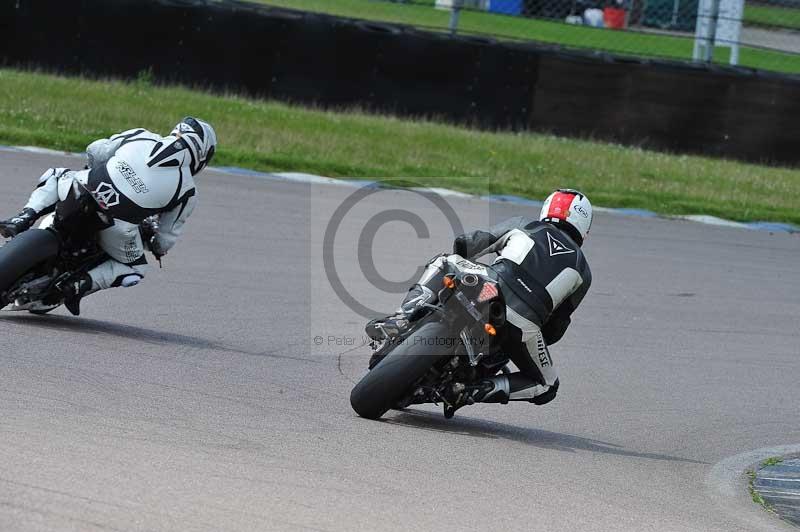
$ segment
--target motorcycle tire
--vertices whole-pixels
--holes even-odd
[[[5,300],[3,294],[11,288],[24,275],[43,262],[57,256],[60,248],[59,238],[52,231],[40,229],[31,229],[18,235],[0,248],[0,309],[10,302]]]
[[[410,392],[410,387],[426,374],[431,367],[443,358],[453,356],[456,345],[447,325],[440,322],[431,322],[422,326],[371,369],[353,389],[350,395],[351,406],[359,416],[369,419],[378,419]]]

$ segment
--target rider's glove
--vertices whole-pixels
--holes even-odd
[[[146,246],[153,254],[158,260],[167,253],[163,248],[158,237],[159,229],[158,216],[156,215],[144,219],[140,224],[140,231],[142,239]]]
[[[158,261],[162,257],[167,254],[167,251],[163,249],[157,234],[151,237],[147,244],[150,250]]]

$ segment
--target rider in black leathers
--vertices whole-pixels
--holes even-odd
[[[472,390],[471,397],[474,402],[491,402],[526,401],[543,405],[554,398],[559,388],[559,380],[548,347],[562,338],[571,321],[571,316],[585,296],[591,284],[591,273],[581,248],[592,222],[592,207],[586,196],[576,190],[562,189],[550,195],[543,206],[539,220],[523,217],[512,218],[485,231],[479,230],[459,236],[454,240],[453,253],[472,260],[490,253],[499,255],[491,267],[499,274],[501,288],[507,305],[506,318],[511,327],[503,327],[502,345],[520,371],[506,375],[499,375],[483,382]],[[374,339],[384,338],[384,331],[392,336],[403,333],[414,320],[424,315],[424,304],[433,302],[442,283],[446,258],[438,257],[431,262],[420,280],[409,292],[396,315],[384,319],[371,321],[366,328],[367,334]]]

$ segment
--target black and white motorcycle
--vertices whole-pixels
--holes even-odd
[[[376,420],[390,409],[402,409],[413,404],[432,403],[444,403],[446,417],[451,417],[456,408],[469,403],[469,387],[500,372],[507,372],[508,356],[501,351],[501,333],[506,321],[504,301],[499,278],[491,267],[469,261],[457,255],[449,255],[446,262],[447,269],[436,305],[428,305],[427,313],[400,337],[386,337],[383,341],[373,343],[374,352],[370,364],[370,370],[352,390],[350,398],[352,407],[359,416]]]
[[[0,248],[0,309],[10,305],[10,310],[44,314],[63,304],[63,297],[60,288],[63,284],[107,261],[109,256],[98,246],[97,233],[114,223],[89,190],[75,180],[55,207],[55,211],[44,218],[37,227],[21,233]],[[158,228],[148,227],[153,231]]]

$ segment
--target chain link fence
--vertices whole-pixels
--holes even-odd
[[[259,0],[271,5],[351,17],[400,23],[458,34],[491,36],[497,38],[558,44],[570,48],[598,50],[619,54],[738,65],[781,72],[800,73],[800,0],[445,0]]]

